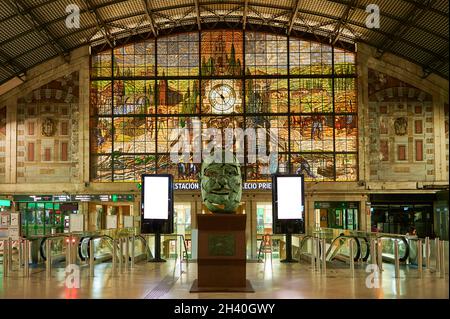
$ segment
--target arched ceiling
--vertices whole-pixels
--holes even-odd
[[[403,57],[423,67],[424,77],[431,73],[436,73],[448,80],[448,24],[448,0],[244,0],[237,1],[185,0],[1,0],[0,5],[0,84],[14,77],[23,77],[28,69],[58,55],[67,59],[71,50],[87,44],[96,45],[103,43],[112,47],[120,40],[138,34],[147,34],[151,36],[170,33],[174,29],[198,30],[218,23],[233,27],[248,29],[252,26],[268,26],[289,34],[293,32],[310,34],[321,38],[326,37],[330,43],[343,42],[365,42],[377,48],[377,56],[381,57],[387,51]],[[367,28],[365,24],[368,13],[365,8],[372,3],[378,5],[380,10],[380,28]],[[81,15],[79,28],[70,28],[66,27],[67,6],[73,4],[78,5]]]

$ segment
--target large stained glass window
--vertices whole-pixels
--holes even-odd
[[[174,34],[127,44],[108,50],[94,53],[91,60],[90,121],[91,180],[100,182],[139,181],[142,173],[172,173],[177,181],[197,181],[200,166],[198,153],[218,145],[233,150],[241,161],[243,178],[247,181],[269,180],[272,173],[304,174],[307,181],[354,181],[358,179],[357,162],[357,115],[355,53],[327,44],[296,37],[262,32],[218,29]]]

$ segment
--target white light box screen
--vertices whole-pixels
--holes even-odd
[[[168,219],[169,203],[169,177],[157,176],[144,176],[144,219]]]
[[[302,177],[277,177],[277,211],[278,219],[303,219],[304,204],[302,194]]]

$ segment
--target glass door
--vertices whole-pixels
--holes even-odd
[[[190,259],[191,255],[191,219],[191,202],[186,202],[184,203],[178,203],[174,204],[174,230],[175,234],[184,236],[187,252]],[[170,244],[169,248],[169,252],[170,256],[174,256],[179,254],[180,249],[179,245],[184,243],[180,242],[180,238],[178,238],[178,246],[175,240]],[[181,247],[181,250],[184,251],[184,247]]]
[[[273,234],[272,208],[272,202],[262,202],[256,204],[256,213],[257,245],[257,254],[258,254],[264,235],[269,234]],[[275,238],[272,235],[272,254],[273,258],[279,258],[280,250],[279,251],[280,244],[280,240]]]

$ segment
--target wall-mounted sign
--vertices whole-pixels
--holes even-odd
[[[0,206],[9,207],[11,206],[11,202],[10,200],[0,199]]]
[[[15,202],[28,202],[47,201],[53,201],[53,196],[51,195],[15,195],[14,194],[13,199]]]
[[[117,227],[117,215],[107,215],[106,218],[106,229],[116,229]]]
[[[84,215],[80,214],[70,214],[70,222],[69,226],[70,228],[70,232],[80,232],[84,231]]]
[[[66,202],[71,201],[71,196],[69,195],[53,195],[53,201],[58,202]]]
[[[14,195],[13,197],[14,201],[19,202],[39,202],[43,201],[54,202],[65,202],[78,201],[82,202],[99,201],[103,201],[107,202],[109,201],[118,202],[129,201],[134,202],[134,195],[124,194],[114,194],[110,195],[106,194],[79,194],[77,195]]]

